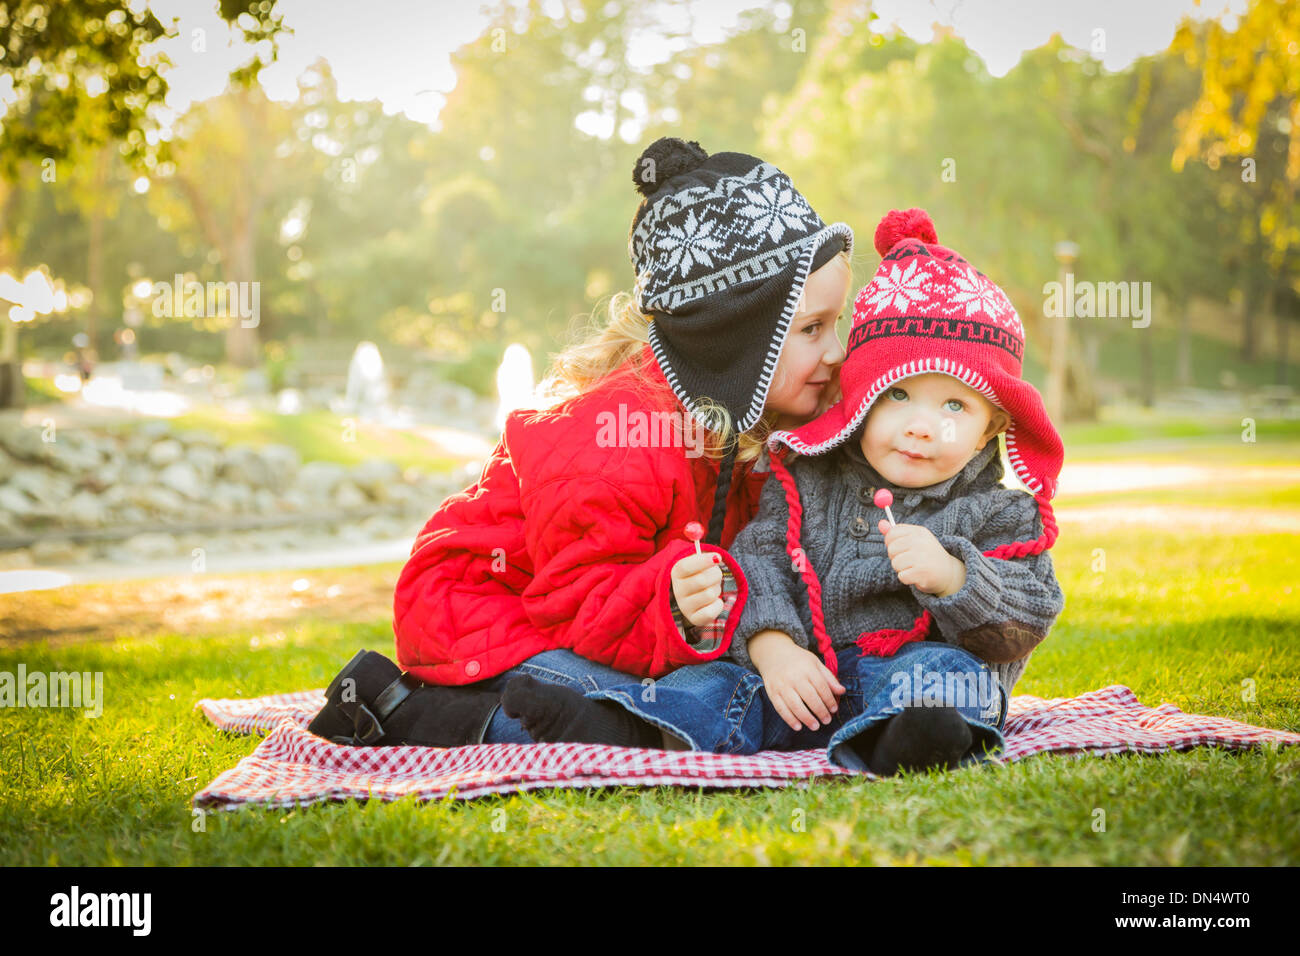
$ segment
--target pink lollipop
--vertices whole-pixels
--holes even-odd
[[[684,531],[687,538],[695,543],[697,554],[702,553],[699,542],[704,535],[704,528],[698,521],[692,521],[685,525]]]
[[[888,519],[890,523],[891,527],[896,525],[890,506],[893,501],[892,493],[886,488],[882,487],[876,491],[873,501],[876,506],[885,510]]]

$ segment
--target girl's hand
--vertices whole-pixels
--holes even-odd
[[[790,636],[779,630],[762,631],[750,638],[747,651],[763,679],[768,696],[779,716],[796,732],[804,725],[810,730],[818,729],[818,718],[824,724],[829,724],[832,714],[838,711],[837,697],[846,690],[817,656],[795,644]]]
[[[884,536],[888,555],[901,583],[915,586],[920,591],[942,597],[956,593],[965,584],[966,570],[964,563],[950,554],[927,528],[918,525],[900,524],[891,527],[887,520],[881,519],[879,529]]]
[[[724,606],[721,595],[723,577],[721,567],[721,557],[715,552],[690,553],[674,564],[670,573],[674,596],[681,612],[693,626],[700,627],[713,621],[722,613]]]

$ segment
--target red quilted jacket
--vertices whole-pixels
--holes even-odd
[[[609,441],[611,421],[636,422],[636,414],[666,410],[684,414],[648,348],[588,392],[546,411],[520,410],[508,416],[502,436],[476,484],[445,500],[420,533],[395,587],[394,620],[398,664],[425,682],[454,686],[488,679],[547,649],[567,648],[586,658],[632,674],[657,677],[684,665],[715,659],[725,652],[740,615],[731,613],[721,644],[708,653],[697,652],[680,636],[671,611],[671,567],[695,547],[684,536],[684,525],[695,520],[707,527],[720,464],[678,444],[654,447],[628,427],[616,444]],[[735,470],[721,542],[724,549],[755,515],[765,473],[744,462]],[[629,372],[637,361],[663,392],[654,397],[638,389]],[[742,571],[724,550],[701,543],[703,549],[721,552],[739,587],[738,603],[742,606],[747,592]]]

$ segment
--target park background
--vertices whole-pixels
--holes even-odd
[[[1295,863],[1295,756],[1288,751],[1080,761],[1041,756],[1005,771],[754,795],[558,793],[426,808],[368,807],[363,818],[394,837],[376,850],[344,807],[286,814],[273,838],[254,814],[223,820],[216,840],[194,834],[187,798],[252,748],[252,740],[215,733],[192,710],[195,700],[321,687],[359,645],[391,652],[391,589],[417,529],[445,496],[472,482],[500,431],[500,383],[529,382],[632,281],[625,240],[636,202],[630,171],[643,146],[662,134],[767,157],[789,174],[824,218],[855,227],[854,290],[876,269],[870,234],[885,210],[924,206],[946,242],[1005,288],[1027,326],[1026,378],[1050,395],[1057,338],[1058,423],[1067,444],[1054,557],[1068,608],[1016,690],[1060,697],[1123,682],[1144,702],[1300,730],[1295,534],[1300,528],[1300,415],[1290,327],[1299,320],[1300,12],[1279,0],[1216,4],[539,2],[488,6],[425,3],[183,2],[0,2],[0,592],[0,666],[106,672],[110,722],[54,710],[5,714],[0,824],[6,862],[556,862],[557,847],[576,845],[614,861]],[[1151,284],[1149,325],[1116,315],[1055,321],[1043,289],[1069,272],[1077,282]],[[197,309],[157,308],[161,287],[193,283],[257,291],[255,326],[206,294]],[[816,799],[821,829],[790,831],[791,808]],[[500,806],[530,822],[504,835],[484,822]],[[1097,834],[1091,810],[1121,804],[1122,826]],[[529,353],[498,375],[508,345]]]

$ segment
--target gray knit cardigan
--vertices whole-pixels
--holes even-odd
[[[1055,577],[1049,551],[1014,559],[990,558],[981,553],[1012,542],[1038,539],[1044,529],[1037,503],[1029,493],[1001,486],[1003,471],[996,440],[988,442],[957,475],[935,485],[912,489],[889,485],[864,459],[858,441],[853,439],[821,456],[795,456],[788,463],[802,502],[801,548],[821,583],[825,627],[835,650],[853,645],[859,634],[887,628],[910,629],[924,609],[934,619],[926,639],[959,645],[989,663],[1009,695],[1026,666],[1032,649],[1045,637],[1064,607],[1064,596]],[[775,473],[765,482],[757,516],[738,535],[730,548],[748,581],[748,596],[728,652],[731,660],[756,671],[747,649],[749,638],[766,628],[784,631],[799,645],[817,654],[807,589],[787,549],[788,511],[784,487]],[[872,501],[877,488],[885,486],[894,494],[893,514],[896,522],[926,526],[948,552],[966,564],[966,582],[959,591],[942,599],[898,582],[877,524],[884,514]]]

